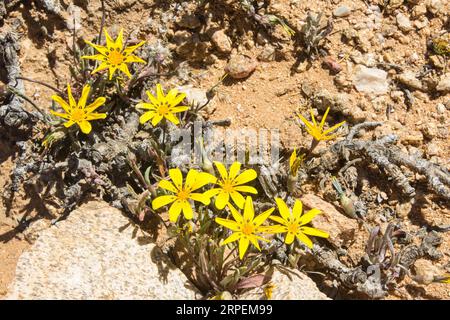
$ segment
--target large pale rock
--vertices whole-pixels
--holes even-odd
[[[344,244],[350,242],[353,238],[358,229],[358,225],[356,221],[347,217],[341,213],[331,204],[323,200],[319,197],[313,194],[307,194],[300,198],[304,206],[304,210],[308,210],[314,208],[321,210],[322,214],[318,215],[312,220],[311,225],[315,228],[320,229],[327,232],[329,235],[328,241],[336,247],[340,247]]]
[[[367,68],[361,65],[356,68],[357,69],[355,74],[353,77],[353,81],[356,88],[359,92],[378,94],[383,94],[387,93],[389,85],[387,79],[387,73],[383,70],[375,68]]]
[[[181,271],[173,266],[165,255],[153,244],[137,236],[133,236],[133,227],[120,211],[103,202],[90,202],[71,213],[67,219],[43,231],[29,251],[22,254],[18,262],[15,278],[6,299],[196,299],[196,291]]]
[[[239,300],[265,300],[269,298],[263,289],[269,285],[273,287],[270,299],[273,300],[330,300],[327,296],[318,289],[316,284],[306,275],[298,270],[284,268],[283,272],[275,268],[271,279],[268,285],[265,285],[261,288],[252,289],[239,296]]]

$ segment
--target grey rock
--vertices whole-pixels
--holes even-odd
[[[401,13],[399,13],[396,15],[396,19],[398,27],[404,32],[409,32],[411,29],[412,31],[412,25],[410,19],[405,15]]]
[[[331,300],[327,296],[318,289],[316,284],[306,275],[298,270],[294,269],[287,269],[282,272],[276,268],[275,268],[270,281],[269,284],[273,287],[270,299],[273,300]],[[262,287],[249,290],[238,297],[239,300],[264,300],[268,299],[264,289],[267,285]]]
[[[336,17],[345,17],[350,15],[351,13],[351,8],[348,7],[344,5],[342,6],[340,6],[333,11],[333,15]]]
[[[197,292],[180,270],[174,267],[160,250],[141,235],[133,236],[135,228],[121,212],[104,202],[91,202],[70,213],[68,218],[43,231],[32,247],[19,258],[15,278],[6,299],[196,299]]]
[[[436,89],[438,92],[445,93],[450,92],[450,73],[446,73],[448,74],[444,74],[439,81],[436,87]]]
[[[354,85],[359,92],[381,94],[385,94],[388,90],[387,73],[383,70],[375,68],[367,68],[360,65],[353,78]]]

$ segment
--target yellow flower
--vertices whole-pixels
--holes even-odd
[[[152,95],[149,91],[146,91],[148,97],[151,103],[142,102],[137,104],[136,108],[151,110],[142,115],[140,118],[140,123],[143,124],[152,119],[152,125],[155,126],[164,118],[176,125],[179,124],[179,120],[174,114],[188,110],[190,108],[187,106],[178,106],[178,104],[182,102],[186,95],[183,93],[178,94],[178,90],[172,88],[168,93],[166,97],[160,84],[156,84],[156,97]]]
[[[222,163],[215,161],[214,163],[218,169],[221,179],[216,182],[219,188],[214,188],[208,191],[207,192],[210,197],[217,195],[215,202],[215,206],[220,210],[224,208],[227,204],[231,204],[230,197],[237,206],[241,209],[243,208],[245,201],[244,197],[239,193],[244,192],[255,194],[257,194],[257,190],[254,187],[242,185],[255,179],[257,175],[256,171],[252,169],[245,170],[240,174],[238,175],[241,165],[238,161],[232,164],[228,173],[225,167]]]
[[[193,211],[189,199],[208,205],[210,202],[210,198],[203,193],[193,192],[198,189],[199,189],[209,183],[214,183],[217,179],[210,174],[190,169],[186,177],[185,183],[183,186],[183,177],[180,169],[169,169],[169,175],[172,181],[165,180],[161,180],[158,185],[161,188],[169,191],[173,193],[173,195],[165,195],[155,198],[152,203],[152,206],[154,210],[158,209],[168,204],[173,203],[170,207],[169,212],[169,218],[171,222],[176,222],[181,212],[183,212],[185,218],[189,220],[193,218]]]
[[[52,99],[61,106],[65,113],[61,113],[50,110],[52,114],[67,120],[63,125],[68,128],[76,123],[84,134],[90,134],[92,127],[89,121],[104,119],[107,117],[107,113],[95,113],[94,111],[105,103],[106,98],[102,97],[97,98],[92,104],[86,106],[88,96],[90,92],[90,85],[84,85],[81,96],[77,104],[72,94],[70,85],[68,83],[67,88],[69,104],[60,97],[56,95],[52,95]]]
[[[345,123],[345,121],[339,123],[332,127],[327,130],[323,130],[324,124],[330,108],[327,109],[321,120],[320,124],[318,125],[315,119],[312,109],[310,111],[311,116],[313,124],[311,123],[302,116],[303,115],[298,114],[298,116],[301,120],[306,126],[306,131],[317,141],[325,140],[323,141],[334,139],[337,135],[328,135],[337,129]]]
[[[289,165],[291,174],[291,175],[295,177],[297,176],[298,170],[304,159],[304,154],[297,156],[296,150],[295,148],[290,157]]]
[[[312,241],[306,236],[308,235],[326,238],[330,235],[321,230],[305,226],[307,224],[317,215],[321,213],[321,210],[315,208],[302,215],[302,202],[296,199],[292,212],[281,198],[275,198],[279,212],[281,216],[271,216],[270,219],[281,224],[267,228],[266,232],[279,233],[287,233],[285,240],[285,244],[290,244],[294,241],[295,237],[310,248],[313,247]]]
[[[104,31],[106,39],[106,46],[100,46],[88,41],[84,41],[91,46],[99,53],[91,56],[82,56],[83,59],[99,60],[101,63],[99,67],[92,71],[92,74],[105,69],[109,69],[109,80],[111,80],[116,70],[119,70],[126,74],[130,78],[132,77],[127,65],[129,63],[146,63],[144,60],[132,54],[133,51],[145,44],[145,40],[135,45],[124,48],[123,39],[123,29],[121,29],[117,38],[115,41],[110,37],[106,29]]]
[[[448,273],[444,274],[445,275],[435,277],[434,282],[445,283],[450,284],[450,274]]]
[[[274,208],[268,210],[255,217],[254,209],[252,199],[249,195],[245,200],[245,203],[243,216],[230,204],[229,207],[234,220],[218,218],[214,219],[217,223],[233,231],[231,235],[220,244],[223,245],[239,240],[239,256],[241,260],[249,247],[250,242],[260,251],[258,240],[269,241],[256,234],[263,232],[265,228],[261,226],[273,212]]]

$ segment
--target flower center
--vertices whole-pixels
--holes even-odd
[[[85,120],[86,115],[84,110],[83,109],[75,108],[77,109],[73,109],[71,113],[71,120],[75,122],[80,122],[84,120]]]
[[[290,225],[289,223],[288,230],[291,234],[292,233],[296,234],[298,231],[299,226],[298,223],[291,223]]]
[[[118,65],[122,63],[124,59],[124,56],[118,51],[114,50],[109,53],[108,58],[109,62],[113,65]]]
[[[244,223],[241,228],[241,232],[246,235],[248,236],[249,235],[253,234],[254,231],[254,227],[252,223]]]
[[[178,199],[183,200],[187,200],[189,197],[189,192],[185,190],[181,190],[177,195]]]
[[[222,187],[225,192],[230,193],[233,191],[233,185],[231,181],[229,180],[225,180],[222,186]]]
[[[167,102],[161,102],[159,106],[158,107],[158,112],[160,115],[164,115],[168,114],[170,110],[169,109],[169,104],[168,106]]]

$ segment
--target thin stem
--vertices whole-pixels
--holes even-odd
[[[43,119],[43,120],[46,124],[50,124],[49,123],[47,119],[46,114],[42,112],[38,106],[29,98],[24,94],[20,92],[14,88],[9,86],[6,88],[14,94],[22,98],[31,104],[33,107],[35,109],[42,115]]]
[[[65,93],[55,87],[46,83],[42,81],[36,80],[21,76],[15,78],[18,79],[19,79],[43,85],[44,86],[51,89],[61,95],[65,95],[63,94]]]

